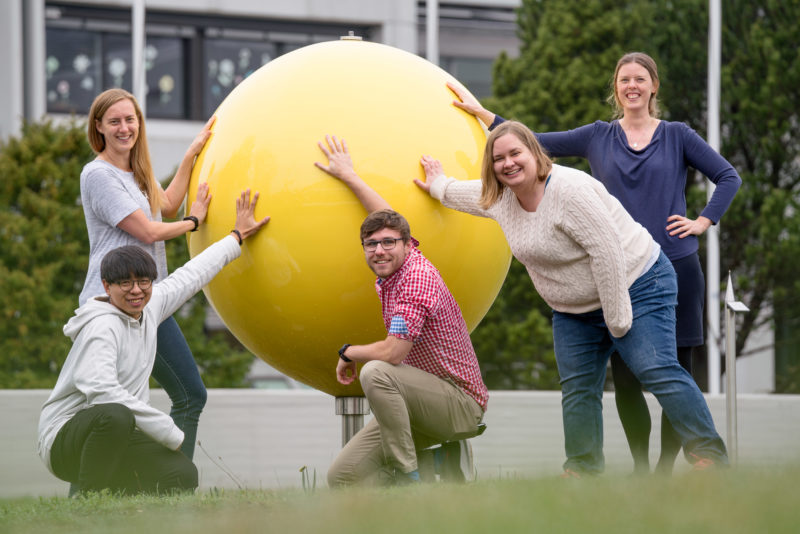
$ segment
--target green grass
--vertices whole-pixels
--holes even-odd
[[[303,490],[247,491],[205,491],[189,496],[157,497],[115,497],[100,494],[83,499],[52,498],[0,500],[0,533],[58,533],[104,534],[189,532],[193,534],[255,532],[348,534],[362,533],[499,533],[518,532],[557,533],[561,532],[592,533],[775,533],[800,531],[800,502],[797,491],[800,465],[766,470],[742,469],[712,473],[675,475],[672,479],[611,476],[579,481],[550,478],[518,480],[485,480],[461,486],[443,484],[381,489],[353,488],[340,491],[321,489],[306,494]]]

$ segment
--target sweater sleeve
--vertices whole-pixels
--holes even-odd
[[[209,247],[175,271],[164,280],[156,284],[152,299],[148,306],[156,306],[158,319],[159,322],[170,316],[187,300],[207,284],[229,263],[240,256],[241,249],[236,238],[229,234]]]
[[[684,156],[687,163],[709,178],[716,186],[710,200],[700,215],[709,219],[715,224],[719,221],[732,202],[742,182],[741,178],[731,164],[702,139],[694,130],[682,123],[681,136],[683,140]]]
[[[484,217],[491,217],[488,210],[481,208],[479,202],[481,191],[481,184],[479,180],[475,180],[463,181],[441,175],[432,182],[430,192],[431,196],[437,199],[446,207],[474,215]]]
[[[121,342],[113,336],[109,336],[107,324],[101,321],[86,326],[81,336],[86,336],[81,343],[84,347],[81,352],[82,358],[76,365],[74,371],[75,387],[84,394],[89,405],[95,405],[113,403],[124,405],[133,412],[137,427],[144,433],[171,450],[176,450],[184,441],[184,434],[167,414],[160,411],[133,395],[118,382],[117,357],[126,352],[117,345]]]
[[[625,257],[620,233],[613,218],[595,190],[585,185],[566,188],[560,192],[562,202],[564,206],[563,218],[560,224],[564,232],[583,248],[589,256],[590,267],[607,326],[614,337],[622,337],[628,332],[633,322],[632,308],[627,282]]]

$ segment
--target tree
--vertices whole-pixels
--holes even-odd
[[[800,2],[771,0],[755,3],[736,0],[725,3],[723,14],[722,120],[723,134],[722,150],[741,174],[744,184],[724,222],[725,239],[721,241],[721,257],[735,276],[736,297],[750,307],[751,313],[743,314],[737,326],[737,355],[741,352],[748,337],[759,325],[768,324],[775,326],[778,376],[776,382],[778,391],[800,392],[800,305],[795,298],[800,288],[795,266],[800,262],[800,219],[797,214],[800,191],[800,96],[797,89],[800,84],[800,59],[796,54],[797,21],[800,16]]]
[[[730,160],[745,182],[720,226],[722,284],[730,269],[735,275],[736,296],[753,311],[740,317],[737,327],[737,351],[739,355],[754,329],[763,324],[775,324],[779,369],[788,375],[779,377],[778,388],[800,388],[800,354],[797,348],[800,307],[793,298],[800,286],[793,268],[800,259],[800,233],[797,206],[800,159],[798,151],[800,61],[796,53],[796,22],[800,16],[800,3],[774,0],[756,3],[737,0],[724,3],[722,59],[722,154]],[[524,0],[518,11],[519,35],[523,43],[518,59],[502,55],[494,66],[494,96],[484,102],[485,106],[509,118],[516,118],[538,131],[564,130],[611,116],[606,100],[615,63],[624,52],[642,49],[658,62],[661,81],[660,99],[665,119],[686,122],[704,136],[706,121],[707,39],[708,17],[706,0],[676,0],[611,2],[604,0]],[[523,272],[512,270],[501,292],[498,306],[514,309],[531,305],[518,297],[528,282]],[[690,174],[688,186],[688,213],[697,216],[707,195],[700,178]],[[531,347],[505,345],[506,351],[547,365],[549,343]],[[493,309],[474,334],[477,346],[488,332],[502,340],[504,325]],[[484,366],[494,366],[493,354],[481,353]],[[584,161],[564,161],[570,165],[589,170]]]
[[[606,99],[609,93],[609,82],[617,59],[625,52],[639,47],[636,38],[648,23],[651,8],[648,2],[615,2],[607,0],[569,0],[556,2],[524,0],[518,11],[519,36],[521,41],[520,57],[512,59],[503,53],[494,66],[493,96],[484,102],[485,106],[505,117],[519,120],[538,132],[564,130],[600,119],[609,119],[611,112]],[[553,351],[551,310],[536,293],[523,266],[515,260],[497,300],[472,336],[488,388],[534,389],[558,389],[558,375]],[[588,163],[579,159],[566,159],[558,162],[588,171]]]
[[[86,140],[85,127],[74,122],[59,127],[49,121],[41,123],[24,123],[20,137],[12,137],[0,146],[0,287],[0,388],[51,388],[72,344],[61,329],[77,306],[88,265],[88,239],[80,198],[79,178],[83,165],[94,157]],[[208,335],[204,328],[206,301],[202,292],[178,312],[178,319],[208,387],[242,387],[253,356],[237,343],[219,335]],[[169,265],[175,268],[189,259],[185,239],[175,239],[168,243]]]
[[[61,128],[46,122],[41,124],[27,123],[23,125],[21,137],[11,139],[0,147],[0,253],[2,260],[0,267],[0,309],[3,315],[0,325],[0,383],[6,388],[51,387],[71,344],[60,330],[77,306],[77,297],[82,287],[87,267],[88,240],[79,199],[79,176],[82,165],[92,157],[84,132],[74,124]]]

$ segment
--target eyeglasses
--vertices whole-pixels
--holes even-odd
[[[115,282],[123,291],[127,292],[132,290],[135,283],[142,290],[146,290],[150,288],[152,284],[152,280],[148,278],[143,278],[136,280],[124,280]]]
[[[384,250],[390,250],[394,248],[397,241],[402,241],[404,238],[384,238],[380,240],[370,240],[362,242],[362,245],[365,251],[372,252],[377,249],[379,243]]]

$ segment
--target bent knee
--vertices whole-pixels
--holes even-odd
[[[331,467],[327,473],[327,483],[329,488],[335,488],[344,486],[348,484],[347,479],[340,470]]]
[[[180,476],[180,485],[181,489],[193,491],[199,486],[199,476],[197,468],[193,462],[189,460],[186,465],[182,468]]]
[[[371,382],[378,376],[385,376],[391,369],[395,367],[393,364],[378,360],[373,360],[364,364],[361,369],[359,376],[359,381],[363,384]]]
[[[192,492],[199,486],[199,476],[197,468],[192,461],[181,454],[181,458],[168,475],[164,476],[158,485],[159,492],[164,492],[185,491]]]
[[[207,400],[208,394],[204,384],[201,381],[200,385],[190,392],[190,403],[197,409],[201,411],[205,407]]]

